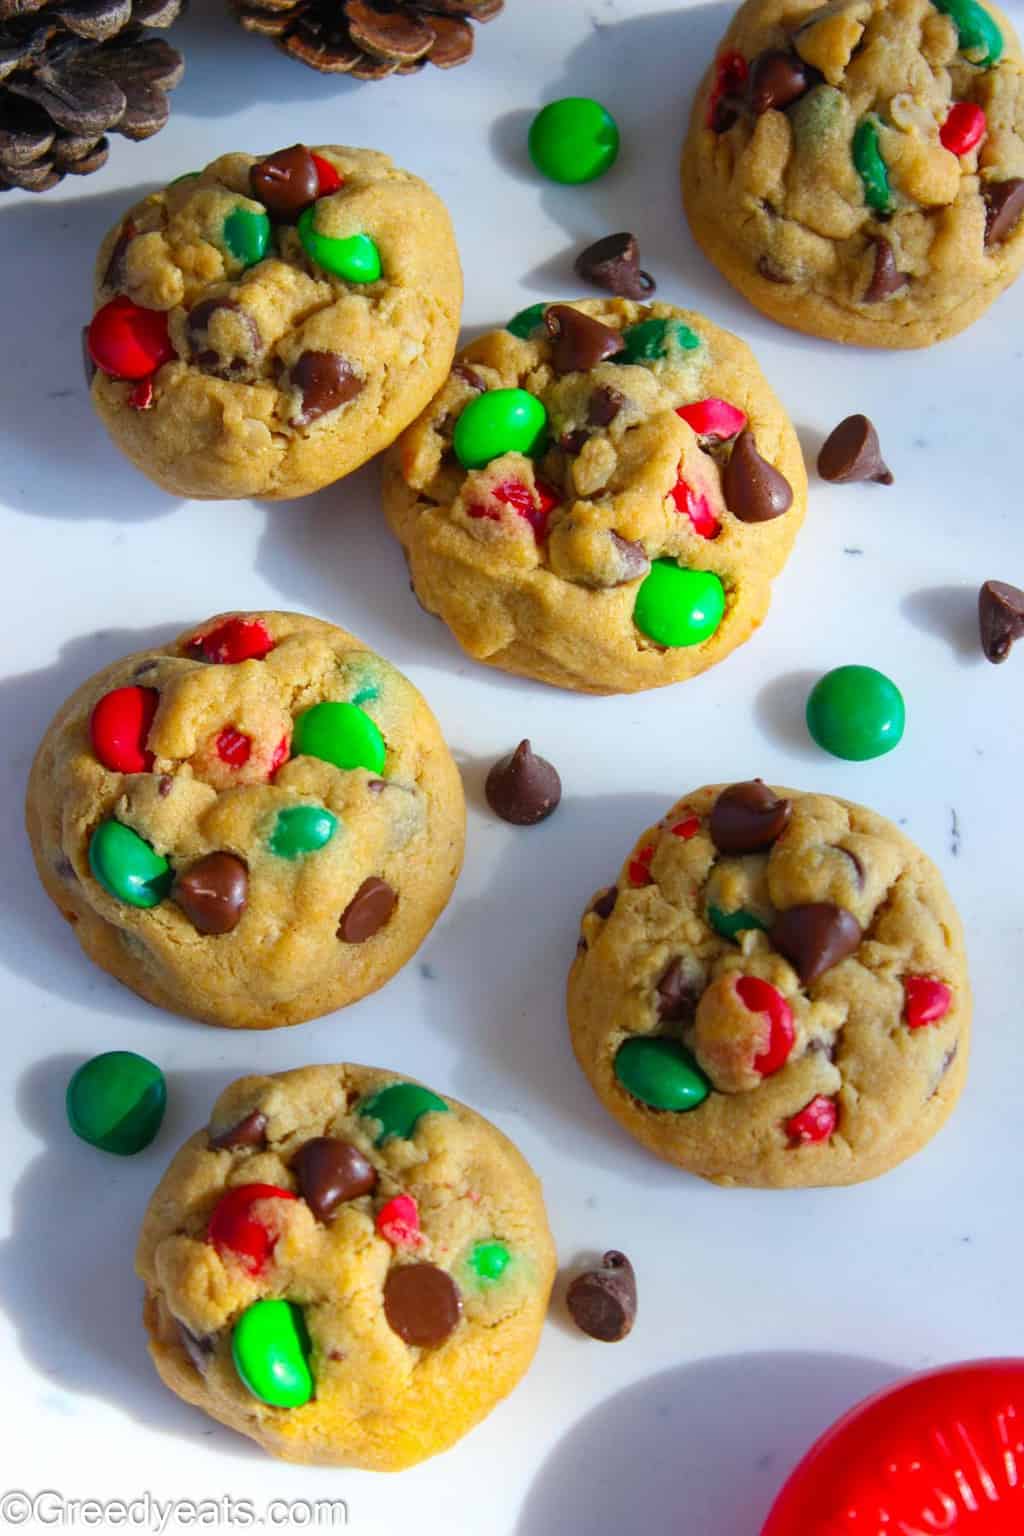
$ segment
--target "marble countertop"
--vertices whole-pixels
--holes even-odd
[[[167,129],[141,147],[116,140],[106,169],[40,198],[8,193],[0,214],[0,290],[4,299],[0,496],[9,595],[4,605],[1,957],[5,1038],[0,1259],[3,1482],[95,1498],[344,1499],[357,1536],[415,1528],[425,1536],[612,1536],[626,1529],[704,1536],[755,1536],[783,1474],[830,1418],[879,1385],[937,1361],[1023,1351],[1018,1294],[1024,1247],[1020,1220],[1020,741],[1024,652],[999,669],[984,662],[976,640],[975,591],[986,577],[1024,583],[1019,421],[1024,284],[960,338],[923,354],[866,354],[791,334],[750,311],[696,251],[680,212],[676,162],[690,95],[731,8],[713,3],[649,13],[650,0],[510,0],[464,69],[362,86],[318,77],[234,28],[219,0],[206,0],[176,30],[189,62]],[[749,340],[796,421],[810,463],[827,429],[853,410],[875,418],[896,486],[811,487],[810,513],[760,635],[712,673],[673,690],[602,700],[566,695],[473,666],[409,595],[402,556],[381,522],[374,467],[295,505],[176,503],[131,470],[93,420],[81,382],[78,330],[88,312],[92,253],[102,233],[141,192],[230,148],[269,149],[301,139],[373,144],[430,180],[453,208],[467,276],[466,327],[484,329],[538,298],[574,295],[573,253],[608,230],[632,228],[662,296],[698,308]],[[20,818],[33,747],[58,704],[91,671],[221,608],[252,605],[302,608],[342,622],[402,667],[430,698],[465,773],[471,815],[467,867],[450,908],[416,959],[384,991],[341,1015],[259,1037],[202,1027],[151,1009],[88,964],[36,883]],[[512,1135],[543,1176],[562,1266],[614,1245],[630,1254],[640,1279],[640,1314],[630,1341],[609,1349],[574,1333],[557,1298],[534,1369],[510,1400],[452,1452],[396,1478],[278,1465],[166,1392],[146,1358],[131,1260],[137,1223],[164,1164],[232,1076],[345,1057],[401,1069],[470,1102]],[[563,1014],[564,979],[583,902],[617,867],[635,834],[690,786],[754,775],[863,801],[896,820],[937,860],[965,917],[976,998],[976,1047],[962,1107],[929,1150],[880,1181],[848,1190],[775,1194],[714,1189],[656,1162],[605,1117],[570,1056]],[[137,1048],[167,1069],[172,1102],[156,1144],[131,1161],[109,1158],[73,1140],[63,1120],[63,1085],[82,1057],[107,1048]],[[901,748],[874,763],[845,764],[816,750],[801,725],[806,688],[823,670],[851,661],[888,671],[906,693],[909,726]],[[543,185],[524,163],[525,126],[539,103],[569,93],[601,97],[621,122],[624,153],[605,180],[575,190]],[[562,772],[565,800],[550,822],[526,832],[497,822],[482,803],[485,767],[525,734]]]

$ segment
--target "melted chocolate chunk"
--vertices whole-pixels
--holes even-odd
[[[377,877],[370,877],[363,882],[342,914],[337,932],[338,938],[345,942],[356,944],[365,942],[379,931],[389,920],[397,905],[398,897],[393,888],[385,881]]]
[[[858,949],[863,937],[861,928],[850,912],[831,903],[820,902],[791,907],[777,914],[769,936],[774,946],[793,966],[803,986],[810,986],[828,970]]]
[[[307,425],[358,396],[364,388],[364,382],[356,373],[348,359],[338,353],[326,351],[308,351],[303,353],[292,367],[289,376],[291,385],[302,392],[301,413],[294,418],[297,424]]]
[[[217,1149],[233,1149],[244,1146],[261,1147],[266,1145],[267,1116],[260,1109],[254,1109],[239,1122],[216,1136],[210,1136],[210,1146]]]
[[[552,362],[555,372],[560,376],[575,372],[589,372],[599,363],[624,351],[625,344],[620,333],[569,305],[558,304],[547,307],[544,317],[544,324],[554,343]]]

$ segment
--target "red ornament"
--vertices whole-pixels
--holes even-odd
[[[948,1012],[952,1001],[952,990],[942,982],[922,976],[909,976],[904,979],[905,1000],[904,1018],[908,1028],[915,1029],[940,1021]]]
[[[980,143],[987,130],[986,115],[982,108],[972,103],[960,102],[953,105],[940,130],[940,140],[945,148],[958,156],[967,154]]]
[[[167,313],[163,311],[143,308],[124,296],[118,296],[99,309],[88,326],[87,343],[89,354],[98,368],[111,378],[140,381],[177,356],[169,338]]]
[[[227,727],[218,734],[216,745],[217,754],[221,761],[235,768],[242,767],[249,759],[252,747],[251,738],[233,727]]]
[[[805,1107],[786,1122],[785,1131],[794,1144],[809,1144],[827,1140],[835,1130],[838,1120],[838,1111],[834,1101],[823,1095],[816,1095]]]
[[[716,62],[715,81],[709,97],[706,119],[706,126],[715,128],[716,109],[724,96],[740,96],[745,88],[748,76],[748,66],[744,57],[737,52],[733,51],[721,55]]]
[[[692,815],[670,828],[671,834],[684,840],[689,840],[700,831],[701,825],[699,817]]]
[[[782,1068],[792,1050],[795,1039],[792,1010],[788,1002],[776,988],[760,978],[743,976],[736,982],[736,993],[748,1011],[767,1015],[769,1022],[769,1040],[766,1049],[753,1060],[753,1068],[763,1076],[771,1076]]]
[[[204,636],[196,637],[190,644],[190,650],[200,658],[212,663],[223,664],[235,664],[252,659],[263,659],[274,647],[275,643],[263,621],[232,617]]]
[[[261,1274],[272,1254],[277,1239],[252,1213],[252,1207],[259,1202],[272,1199],[295,1200],[296,1196],[290,1191],[269,1184],[255,1183],[229,1189],[221,1198],[211,1214],[207,1229],[207,1239],[221,1256],[231,1254],[253,1275]]]
[[[779,1494],[760,1536],[928,1536],[1017,1536],[1024,1528],[1024,1480],[1020,1471],[1024,1454],[1024,1359],[987,1359],[948,1367],[911,1379],[871,1397],[842,1418],[816,1442]]]
[[[343,184],[343,178],[333,165],[321,156],[311,152],[311,157],[317,169],[319,183],[318,192],[318,197],[324,197],[338,190]]]
[[[90,735],[94,753],[103,766],[114,772],[125,773],[143,773],[151,770],[155,758],[144,746],[159,703],[159,694],[157,689],[127,686],[106,693],[94,707],[90,720]]]
[[[743,411],[723,400],[712,397],[677,408],[675,414],[688,423],[698,437],[724,441],[735,437],[747,425],[747,416]]]
[[[376,1226],[379,1233],[388,1243],[397,1248],[417,1247],[421,1240],[418,1209],[415,1201],[410,1195],[400,1194],[387,1201],[377,1213]]]
[[[653,845],[647,845],[639,851],[629,864],[628,871],[630,882],[636,886],[644,886],[654,883],[654,878],[650,871],[650,865],[653,859],[655,849]]]
[[[720,531],[720,524],[714,515],[707,499],[702,493],[696,493],[681,477],[670,493],[677,511],[688,516],[696,533],[701,537],[707,539],[714,539]]]

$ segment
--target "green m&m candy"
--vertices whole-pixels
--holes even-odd
[[[654,1109],[683,1112],[697,1108],[707,1097],[710,1091],[710,1083],[692,1057],[674,1040],[662,1037],[633,1037],[620,1047],[615,1057],[614,1070],[619,1083],[634,1097]]]
[[[470,1254],[468,1262],[470,1268],[482,1282],[493,1282],[501,1278],[511,1261],[511,1255],[506,1245],[494,1239],[476,1243]]]
[[[361,1102],[356,1112],[360,1117],[376,1120],[381,1125],[374,1144],[380,1145],[391,1137],[410,1139],[420,1118],[428,1112],[448,1112],[448,1106],[444,1100],[423,1085],[409,1082],[399,1082],[387,1085]]]
[[[225,219],[223,227],[223,239],[230,253],[247,268],[262,260],[268,248],[271,230],[270,220],[265,212],[236,207]]]
[[[672,559],[660,559],[653,562],[637,593],[634,609],[634,622],[639,630],[660,645],[673,648],[699,644],[711,637],[718,629],[725,612],[725,594],[720,578],[712,572],[682,568]]]
[[[883,212],[890,211],[892,201],[887,168],[880,149],[878,126],[872,118],[865,118],[858,125],[853,137],[852,152],[854,163],[862,182],[866,202],[872,209]]]
[[[622,331],[624,350],[615,356],[614,361],[620,364],[639,363],[659,360],[667,357],[674,347],[684,352],[698,349],[701,344],[699,336],[689,327],[680,321],[655,318],[643,321]]]
[[[548,414],[539,399],[520,388],[506,388],[488,391],[471,401],[462,412],[455,425],[453,444],[458,461],[466,469],[482,468],[495,458],[510,452],[534,454],[543,444]]]
[[[313,706],[300,714],[295,721],[291,750],[292,757],[307,756],[326,761],[341,769],[350,770],[361,767],[380,775],[385,765],[386,747],[382,734],[373,720],[355,703],[328,701]]]
[[[827,672],[815,685],[807,698],[806,721],[811,736],[820,747],[838,757],[854,761],[863,761],[886,754],[899,744],[905,728],[905,705],[899,689],[886,675],[868,666],[846,665]]]
[[[507,323],[505,328],[520,339],[527,339],[537,330],[543,326],[545,312],[549,306],[542,302],[527,307],[515,314]]]
[[[270,851],[279,857],[291,860],[319,850],[331,840],[337,828],[337,818],[324,807],[309,805],[300,805],[286,808],[278,812],[269,839]]]
[[[612,115],[598,101],[584,97],[565,97],[550,103],[539,111],[531,123],[528,139],[530,157],[538,170],[553,181],[564,184],[576,184],[590,181],[605,173],[616,160],[620,145],[619,129]]]
[[[764,931],[766,925],[759,917],[742,908],[727,913],[714,905],[709,905],[707,912],[708,923],[723,937],[733,940],[742,932],[755,929]]]
[[[168,860],[160,855],[135,831],[114,819],[100,823],[91,837],[88,853],[91,871],[104,890],[115,899],[139,908],[153,908],[164,899],[172,885],[173,875]]]
[[[302,213],[298,221],[298,232],[303,248],[310,259],[326,271],[349,282],[364,284],[376,282],[382,276],[382,264],[379,249],[369,236],[361,233],[343,237],[333,237],[321,233],[315,228],[316,203]]]
[[[950,16],[957,28],[959,49],[974,62],[984,67],[991,67],[999,61],[1004,51],[1003,35],[994,18],[977,0],[932,0],[937,10]]]
[[[299,1407],[313,1397],[314,1383],[308,1360],[310,1343],[301,1308],[295,1304],[282,1299],[264,1299],[254,1303],[244,1312],[235,1325],[232,1336],[232,1358],[239,1378],[250,1393],[265,1403],[279,1407]]]
[[[112,1051],[96,1056],[78,1068],[69,1081],[66,1093],[66,1113],[73,1132],[88,1144],[118,1155],[132,1155],[147,1147],[157,1134],[165,1112],[167,1095],[165,1078],[159,1067],[140,1055],[127,1051]]]

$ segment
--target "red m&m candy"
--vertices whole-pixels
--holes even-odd
[[[168,334],[168,317],[164,311],[143,308],[124,296],[118,296],[99,309],[88,326],[87,343],[89,354],[98,368],[113,378],[129,380],[143,379],[177,356]]]
[[[631,883],[636,886],[645,886],[654,883],[654,878],[650,870],[655,850],[653,845],[648,845],[641,849],[630,862],[628,868],[628,874]]]
[[[233,1255],[253,1276],[261,1273],[273,1252],[277,1237],[252,1212],[257,1203],[276,1199],[295,1200],[296,1196],[288,1190],[267,1184],[255,1183],[230,1189],[223,1195],[211,1214],[207,1230],[207,1239],[222,1257],[227,1254]]]
[[[407,1194],[399,1194],[387,1201],[377,1213],[376,1226],[379,1233],[388,1243],[397,1248],[408,1248],[417,1246],[421,1239],[418,1208],[415,1200]]]
[[[727,440],[737,435],[747,425],[747,416],[742,410],[721,399],[712,397],[677,408],[676,414],[687,423],[699,437]]]
[[[227,727],[219,733],[216,742],[217,754],[221,761],[232,767],[242,767],[249,759],[252,748],[251,738],[233,727]],[[280,765],[277,761],[277,748],[274,758],[275,766]]]
[[[681,477],[670,493],[677,511],[688,516],[696,533],[703,538],[714,539],[720,531],[720,525],[714,514],[706,497],[701,493],[695,492]]]
[[[316,168],[319,182],[318,191],[318,197],[324,197],[338,190],[343,184],[343,178],[331,163],[321,156],[311,152],[311,157]]]
[[[106,693],[94,707],[90,720],[90,735],[94,752],[104,767],[119,773],[141,773],[150,771],[154,758],[145,746],[150,728],[159,703],[159,694],[157,689],[127,686]]]
[[[949,1010],[952,1000],[951,989],[942,982],[922,976],[908,976],[904,982],[905,997],[904,1018],[909,1028],[914,1029],[940,1021]]]
[[[695,815],[690,815],[674,825],[670,829],[671,834],[683,840],[689,840],[699,832],[701,828],[700,818]]]
[[[532,527],[537,544],[542,543],[547,534],[547,527],[551,511],[559,504],[561,499],[557,492],[542,481],[538,481],[533,492],[523,481],[510,480],[500,482],[490,493],[497,502],[510,507]],[[467,506],[467,514],[472,518],[500,521],[500,513],[481,504],[474,503]]]
[[[982,108],[972,103],[960,102],[953,105],[940,130],[940,139],[945,148],[958,156],[967,154],[980,143],[987,130],[986,115]]]
[[[237,664],[250,659],[263,659],[274,647],[275,642],[263,622],[239,617],[232,617],[204,636],[196,637],[191,643],[190,650],[202,659],[215,664]]]
[[[736,982],[736,991],[741,1001],[750,1012],[767,1014],[769,1022],[769,1039],[765,1050],[753,1060],[753,1069],[763,1076],[772,1075],[781,1069],[792,1050],[795,1039],[792,1010],[788,1002],[776,988],[759,978],[744,975]]]
[[[834,1101],[823,1095],[817,1095],[801,1110],[786,1122],[786,1132],[792,1142],[798,1145],[811,1144],[827,1140],[835,1130],[838,1120],[838,1111]]]

